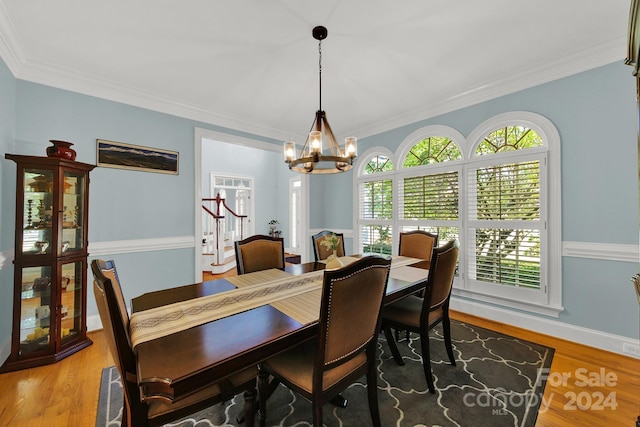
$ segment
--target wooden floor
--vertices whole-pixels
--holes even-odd
[[[640,361],[506,325],[455,312],[451,316],[466,322],[555,348],[555,352],[543,401],[536,426],[543,427],[635,426],[636,419],[640,413]],[[95,425],[101,369],[113,365],[102,331],[88,333],[94,344],[55,364],[11,373],[0,374],[0,426],[71,426],[86,427]]]

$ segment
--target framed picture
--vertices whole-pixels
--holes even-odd
[[[97,166],[152,172],[171,174],[178,174],[178,162],[179,152],[167,150],[134,145],[99,139],[97,139]]]

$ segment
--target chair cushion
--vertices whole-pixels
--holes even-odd
[[[238,388],[244,384],[256,379],[258,373],[256,367],[251,367],[237,373],[225,379],[220,382],[199,390],[185,397],[173,402],[170,402],[160,399],[148,401],[148,417],[150,420],[196,404],[205,400],[211,400],[211,406],[217,401],[221,401],[234,395]],[[194,412],[200,410],[195,408]],[[203,410],[206,406],[202,405]]]
[[[311,340],[292,349],[268,359],[264,364],[267,369],[271,372],[294,384],[309,393],[312,393],[312,381],[313,375],[315,354],[317,345],[315,340]],[[366,364],[366,353],[363,351],[358,355],[345,363],[325,372],[323,376],[323,389],[327,389],[352,372]]]
[[[410,326],[416,329],[420,327],[420,318],[423,302],[423,298],[414,295],[410,295],[384,307],[382,315],[383,319],[396,323]],[[431,325],[442,317],[443,312],[441,307],[437,309],[429,312],[429,325]]]

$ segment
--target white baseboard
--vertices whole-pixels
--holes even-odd
[[[639,342],[635,339],[607,333],[600,331],[573,325],[554,320],[483,304],[467,300],[462,300],[452,296],[450,305],[451,309],[472,315],[485,318],[551,336],[631,357],[640,358],[638,350]]]

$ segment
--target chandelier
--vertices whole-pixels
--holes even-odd
[[[308,174],[324,174],[344,172],[352,168],[354,159],[357,154],[357,137],[345,137],[344,150],[340,147],[327,120],[326,113],[322,109],[322,52],[321,48],[322,40],[326,38],[328,33],[326,28],[322,26],[316,26],[312,32],[314,39],[318,40],[319,64],[319,108],[315,115],[310,131],[297,159],[295,142],[291,141],[284,142],[284,161],[289,165],[289,169],[298,172]],[[328,141],[329,152],[323,155],[323,133]]]

